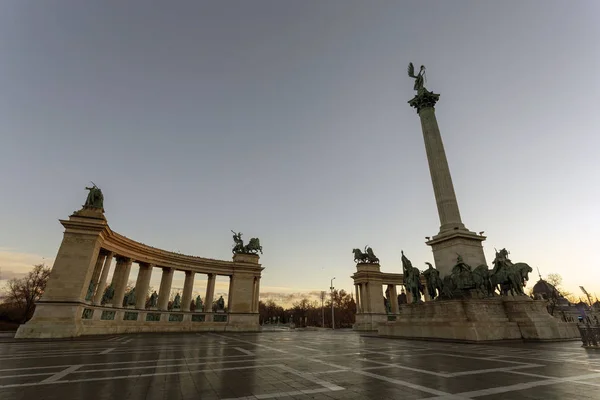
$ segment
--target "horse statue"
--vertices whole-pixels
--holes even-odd
[[[371,247],[365,246],[365,252],[367,256],[367,260],[369,263],[378,264],[379,264],[379,258],[376,257]]]
[[[424,289],[420,281],[420,272],[417,268],[412,266],[412,264],[404,254],[401,250],[402,256],[403,275],[404,281],[404,285],[406,292],[412,294],[413,303],[416,303],[420,301],[420,296],[424,293]]]
[[[532,268],[526,263],[520,263],[514,264],[508,258],[509,252],[505,249],[496,252],[496,256],[493,262],[495,266],[490,275],[490,281],[494,290],[498,289],[501,295],[506,295],[510,292],[512,296],[519,295],[525,295],[523,288],[528,278],[529,272],[532,272]]]
[[[379,264],[379,260],[375,255],[371,247],[367,246],[365,246],[365,250],[364,254],[360,249],[355,248],[352,251],[354,255],[354,261],[357,263],[364,263]]]
[[[260,244],[259,238],[251,238],[249,242],[245,247],[244,245],[244,252],[248,254],[258,254],[259,251],[262,255],[263,254],[262,250],[262,246]]]
[[[494,291],[490,278],[489,270],[486,264],[482,264],[474,268],[472,272],[472,276],[475,286],[475,287],[480,294],[485,297],[494,296]]]
[[[441,296],[443,289],[443,283],[438,270],[434,268],[431,263],[426,262],[425,264],[429,266],[427,270],[423,271],[423,275],[426,281],[427,290],[432,300]]]
[[[354,261],[357,263],[364,263],[368,262],[368,255],[362,252],[360,249],[356,248],[352,250],[352,251],[354,255]]]
[[[232,230],[233,235],[234,245],[232,249],[232,253],[237,254],[258,254],[259,251],[262,255],[262,247],[258,238],[251,238],[248,244],[244,245],[242,238],[242,233],[237,231],[237,233]]]

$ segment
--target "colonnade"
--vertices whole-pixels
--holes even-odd
[[[59,249],[42,298],[37,303],[33,317],[25,324],[19,327],[16,338],[60,338],[87,335],[139,332],[231,331],[259,331],[258,306],[261,273],[263,269],[256,254],[234,254],[230,261],[205,258],[166,251],[130,239],[111,230],[101,207],[87,205],[71,215],[68,220],[59,220],[65,228],[63,240]],[[227,276],[229,280],[228,302],[226,306],[226,314],[217,313],[211,315],[216,286],[217,276]],[[190,312],[196,274],[207,275],[207,287],[203,299],[204,309]],[[185,277],[179,305],[169,311],[169,305],[175,271],[184,271]],[[127,287],[133,263],[137,263],[139,268],[135,282],[135,301],[131,297],[125,302]],[[161,272],[160,287],[147,308],[147,299],[151,277],[157,270]],[[109,283],[109,273],[114,262],[114,272]]]
[[[135,261],[131,258],[114,253],[103,248],[99,252],[89,286],[91,290],[85,300],[96,306],[106,306],[118,308],[122,308],[132,265]],[[139,268],[135,284],[135,309],[146,310],[147,294],[153,272],[159,268],[162,272],[156,309],[163,311],[168,310],[174,273],[179,270],[185,273],[183,292],[181,296],[181,307],[180,311],[189,312],[193,294],[194,283],[197,272],[193,271],[162,266],[145,262],[137,261]],[[205,294],[202,298],[204,306],[203,312],[211,313],[214,297],[217,274],[213,273],[206,273],[207,279],[207,285]],[[113,259],[117,259],[110,285],[114,288],[114,295],[106,304],[102,304],[103,297],[108,284],[108,277]],[[258,312],[258,308],[260,277],[255,277],[252,289],[252,303],[251,312]],[[229,306],[234,299],[231,282],[232,276],[228,275],[230,281],[228,298]]]
[[[355,296],[357,307],[357,313],[368,313],[379,312],[379,307],[374,307],[371,300],[372,292],[374,291],[369,290],[369,285],[382,287],[380,290],[375,290],[376,293],[382,293],[382,296],[376,296],[383,301],[383,297],[390,302],[391,314],[397,314],[399,311],[399,304],[406,303],[410,304],[414,301],[410,292],[404,293],[405,301],[401,302],[399,298],[397,289],[398,283],[385,283],[381,284],[378,282],[363,282],[361,283],[355,283]],[[427,301],[431,301],[426,286],[424,286],[425,293],[424,294],[422,300]],[[383,290],[384,286],[387,290]]]

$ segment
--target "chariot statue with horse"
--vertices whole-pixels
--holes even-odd
[[[231,231],[234,235],[233,234],[234,245],[232,249],[232,253],[237,254],[258,254],[259,251],[262,255],[262,247],[258,238],[251,238],[247,245],[244,245],[242,238],[242,232],[237,232]]]
[[[376,257],[372,249],[372,248],[368,246],[369,245],[365,246],[365,250],[364,254],[360,249],[355,248],[353,251],[354,257],[354,261],[357,263],[364,263],[379,264],[379,258]]]

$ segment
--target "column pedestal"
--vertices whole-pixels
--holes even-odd
[[[465,263],[474,268],[482,264],[487,265],[483,249],[482,243],[487,237],[478,235],[473,232],[456,230],[456,231],[437,235],[425,243],[431,246],[434,258],[436,268],[440,273],[441,278],[451,274],[452,269],[457,263],[457,256],[461,255]]]
[[[70,216],[68,220],[60,220],[61,224],[65,227],[65,233],[43,295],[36,305],[36,309],[32,319],[18,328],[15,338],[37,338],[74,337],[80,334],[82,324],[81,318],[90,281],[100,252],[102,237],[107,227],[106,220],[101,210],[89,209],[83,209]]]

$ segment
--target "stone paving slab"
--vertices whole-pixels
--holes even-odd
[[[600,352],[583,349],[578,342],[545,343],[460,344],[376,338],[349,331],[276,331],[261,333],[203,333],[118,335],[55,341],[19,341],[4,338],[0,343],[0,400],[55,399],[123,399],[127,400],[218,399],[419,399],[600,399]]]

